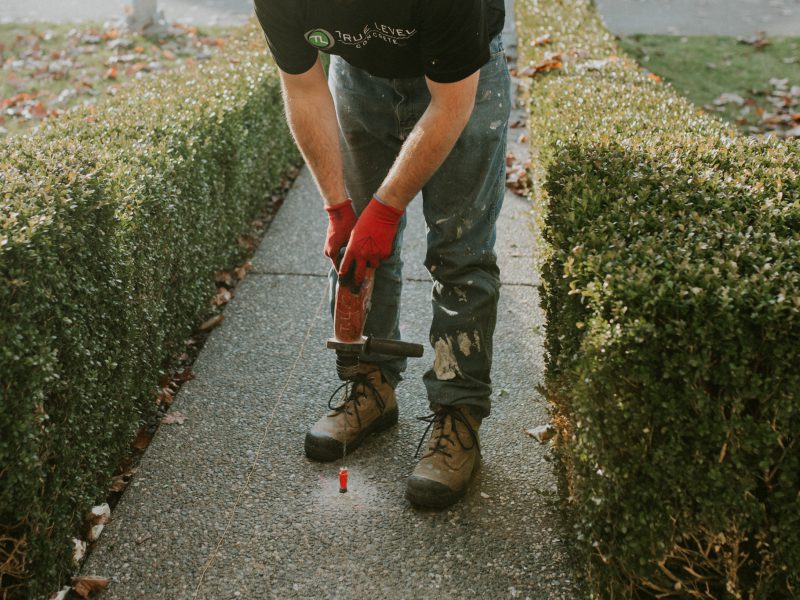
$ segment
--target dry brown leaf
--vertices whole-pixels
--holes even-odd
[[[174,400],[174,396],[172,390],[168,387],[161,387],[158,392],[156,401],[158,406],[163,405],[168,406],[172,404]]]
[[[194,378],[194,376],[190,368],[187,367],[179,370],[174,374],[173,378],[175,381],[179,381],[183,382],[188,381]]]
[[[151,433],[145,428],[141,428],[137,434],[132,444],[132,447],[137,450],[143,450],[147,448],[151,442],[153,437]]]
[[[110,486],[109,491],[114,492],[122,492],[128,485],[130,481],[137,471],[135,468],[113,477]]]
[[[250,250],[254,250],[257,244],[257,240],[253,236],[249,235],[241,235],[238,240],[239,245]]]
[[[105,72],[104,77],[107,79],[116,79],[118,75],[118,71],[116,67],[111,67]]]
[[[238,267],[233,271],[235,275],[238,280],[242,280],[246,275],[250,271],[253,269],[253,265],[251,261],[247,261],[242,265]]]
[[[530,41],[529,45],[533,47],[542,46],[548,44],[552,42],[552,38],[550,34],[545,34],[535,39]]]
[[[173,425],[171,424],[183,425],[186,421],[188,417],[185,414],[178,411],[170,411],[161,419],[161,423],[165,425]]]
[[[533,77],[537,74],[551,70],[561,69],[563,66],[563,55],[559,53],[548,56],[543,60],[535,64],[526,66],[518,71],[518,76]]]
[[[209,331],[213,329],[223,322],[224,318],[224,314],[219,314],[213,317],[212,317],[201,324],[200,329],[204,331]]]
[[[228,289],[224,287],[220,287],[217,294],[211,299],[211,304],[215,306],[220,306],[228,303],[232,298],[232,294]]]
[[[108,578],[96,576],[80,576],[71,578],[72,588],[73,592],[74,592],[86,600],[88,600],[92,594],[105,590],[108,586],[110,582]]]
[[[223,285],[227,287],[233,287],[235,284],[234,278],[229,271],[217,271],[215,274],[215,282],[219,285]]]
[[[662,82],[663,78],[653,73],[648,73],[647,77],[652,80],[656,82]]]
[[[516,194],[523,196],[532,188],[532,182],[529,171],[530,165],[530,160],[524,163],[515,162],[507,171],[506,176],[506,187]]]

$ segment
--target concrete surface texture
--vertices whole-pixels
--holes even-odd
[[[800,36],[800,0],[596,0],[599,11],[610,30],[617,34],[654,33],[681,35],[711,35],[750,36],[760,32],[777,36]]]
[[[401,320],[403,339],[427,344],[425,358],[413,360],[398,390],[400,421],[396,428],[372,438],[345,460],[350,472],[349,493],[339,494],[337,476],[340,463],[318,464],[304,458],[303,441],[306,430],[324,411],[328,396],[337,385],[333,353],[323,347],[333,328],[326,307],[326,260],[320,252],[327,220],[309,172],[304,170],[257,252],[253,270],[235,290],[235,297],[225,309],[225,322],[212,333],[194,365],[195,378],[183,385],[172,408],[189,416],[185,425],[161,426],[83,572],[110,577],[113,583],[100,600],[145,598],[151,600],[262,598],[522,598],[574,600],[583,597],[572,568],[549,451],[525,434],[525,429],[548,422],[545,405],[534,389],[542,376],[542,320],[531,256],[530,202],[508,193],[500,218],[498,247],[504,279],[495,344],[493,414],[481,428],[483,465],[465,501],[441,512],[416,510],[404,498],[405,480],[415,466],[414,452],[425,427],[414,418],[429,413],[421,376],[433,360],[428,343],[431,282],[422,264],[426,240],[420,198],[412,204],[404,247],[405,277]]]
[[[63,22],[88,20],[101,22],[118,20],[125,15],[125,7],[132,4],[131,0],[1,0],[0,5],[0,22],[15,22],[34,21]],[[158,0],[158,7],[169,22],[179,22],[195,24],[208,24],[233,25],[245,22],[252,13],[252,0]]]
[[[681,35],[751,35],[762,31],[770,35],[800,35],[800,0],[596,0],[600,12],[610,29],[616,34],[645,33],[663,33]],[[0,5],[0,22],[33,21],[72,21],[87,20],[104,21],[120,19],[129,0],[4,0]],[[158,0],[158,5],[168,21],[201,24],[240,24],[252,14],[252,0]]]

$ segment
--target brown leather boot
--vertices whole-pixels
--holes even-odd
[[[449,406],[435,408],[434,414],[419,419],[430,422],[428,429],[432,429],[426,451],[407,481],[406,498],[414,505],[433,508],[444,508],[458,501],[465,495],[467,487],[480,461],[480,451],[478,433],[480,422],[467,407]]]
[[[319,461],[326,462],[338,459],[358,448],[369,434],[388,429],[398,422],[398,410],[394,389],[384,379],[378,367],[367,363],[361,363],[358,378],[351,386],[347,396],[337,407],[330,404],[337,399],[333,396],[329,402],[330,412],[321,418],[305,436],[305,453],[308,458]]]

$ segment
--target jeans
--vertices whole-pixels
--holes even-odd
[[[427,227],[427,249],[425,265],[433,279],[430,342],[435,352],[434,364],[423,376],[430,405],[467,405],[481,418],[490,412],[492,345],[500,286],[499,271],[494,250],[497,217],[502,205],[505,186],[506,131],[510,110],[510,80],[500,35],[491,40],[491,58],[481,69],[474,110],[454,149],[422,190],[423,210]],[[357,213],[361,212],[383,182],[405,140],[431,101],[425,78],[389,79],[375,77],[332,55],[329,79],[339,121],[347,189]],[[392,255],[376,271],[371,309],[366,322],[364,334],[399,340],[399,314],[402,280],[401,249],[405,215],[399,226]],[[405,359],[371,354],[361,359],[378,365],[388,382],[396,386],[406,365]],[[335,296],[336,272],[332,269],[329,275],[332,305]]]

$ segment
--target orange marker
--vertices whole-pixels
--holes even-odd
[[[347,491],[348,475],[348,471],[346,467],[341,467],[339,473],[339,493],[346,493]]]

